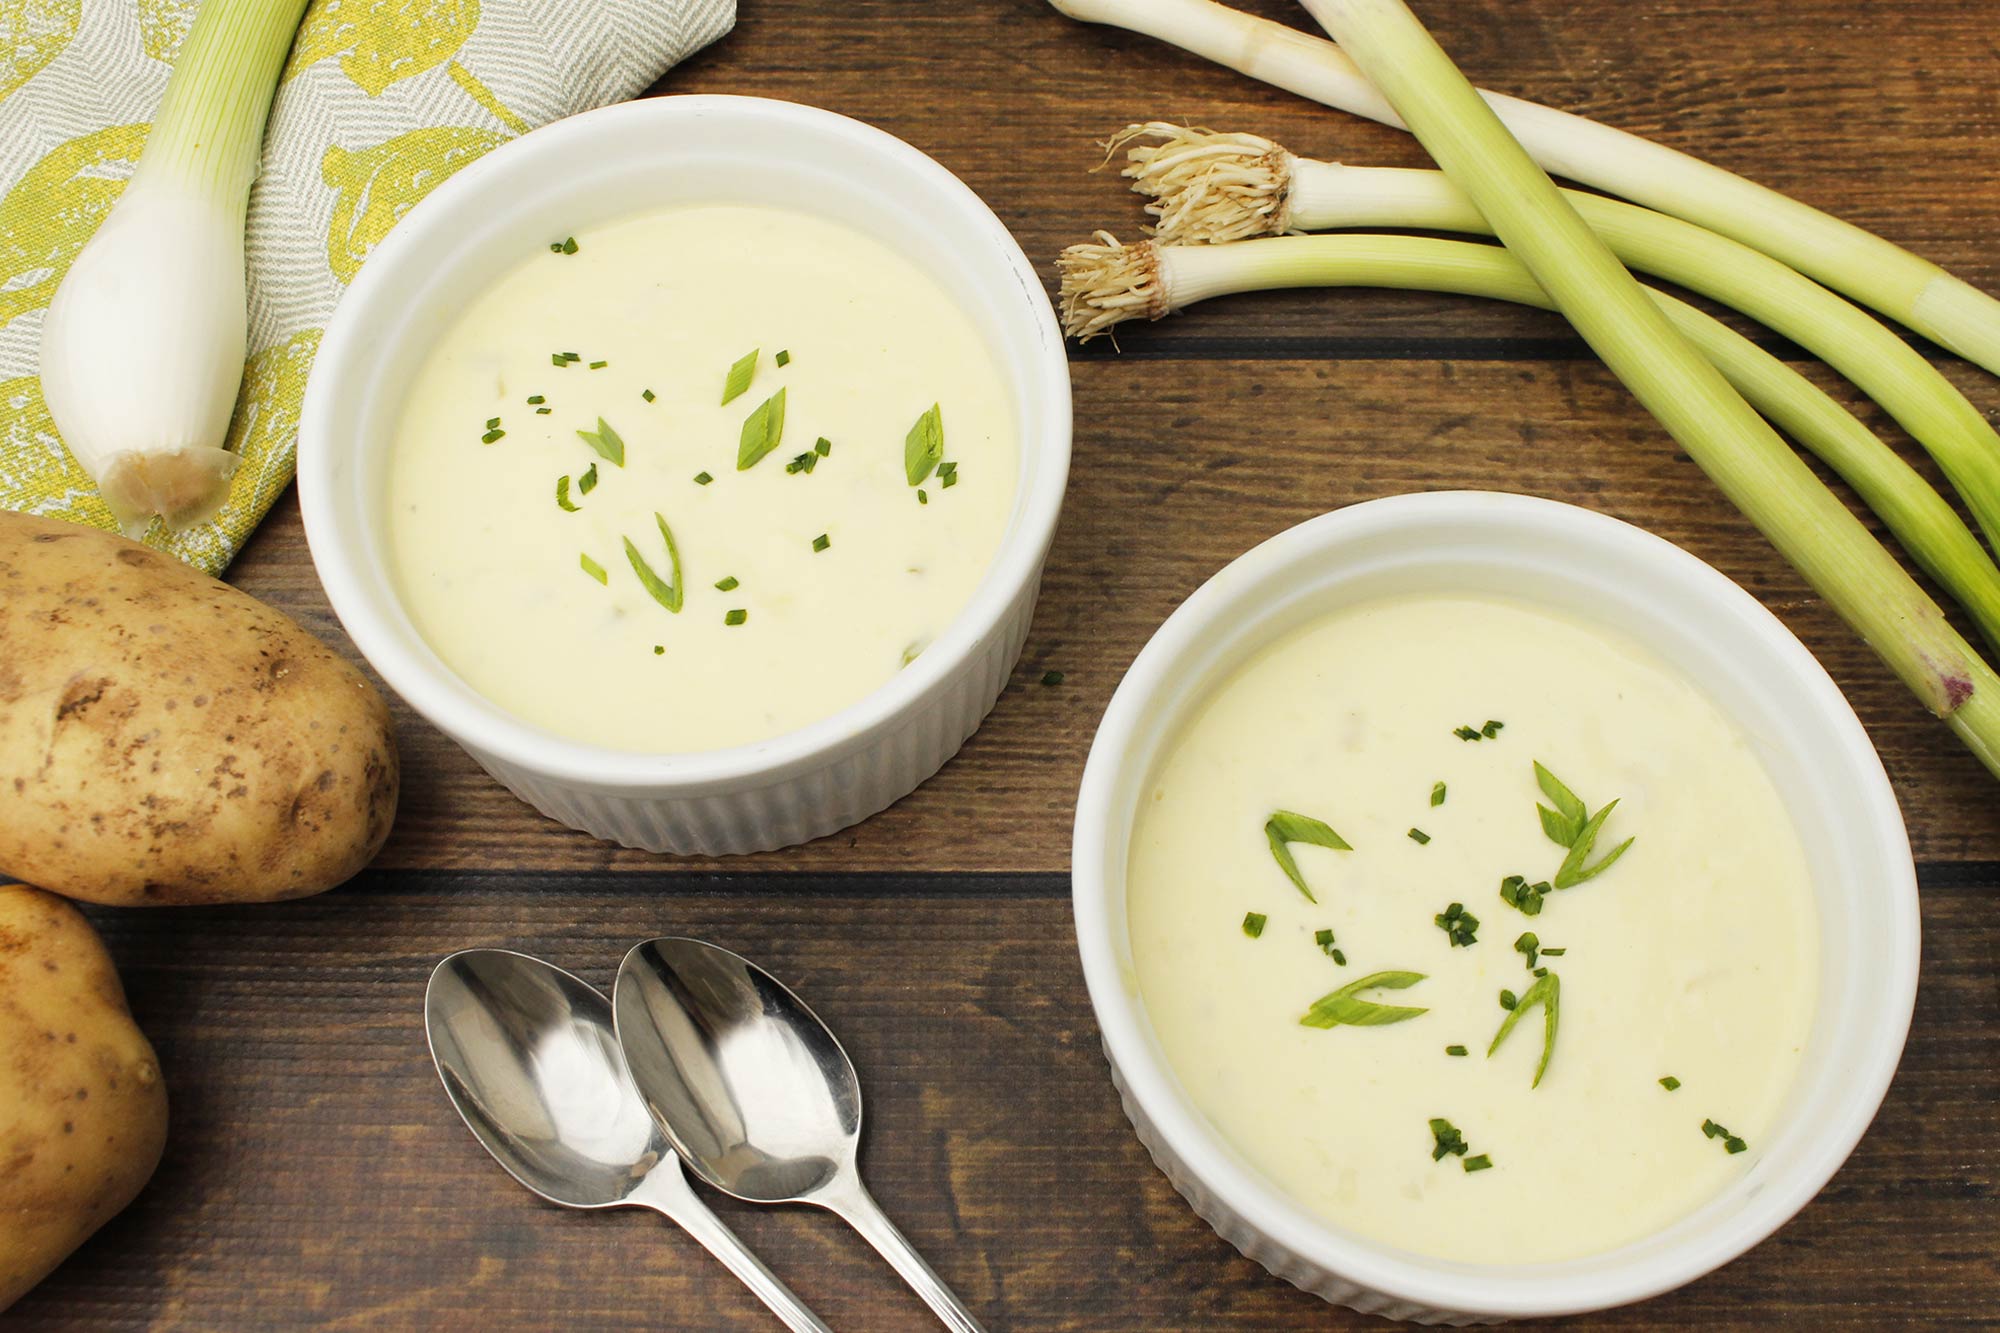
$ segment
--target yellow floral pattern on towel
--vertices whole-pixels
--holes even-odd
[[[290,481],[305,383],[328,316],[370,251],[425,194],[477,157],[537,124],[638,94],[681,58],[725,33],[734,21],[734,0],[313,0],[286,65],[264,147],[264,173],[252,195],[248,232],[251,350],[228,441],[242,458],[226,507],[210,522],[178,535],[156,529],[147,540],[212,573],[224,569]],[[42,315],[69,265],[116,201],[144,145],[149,123],[199,0],[0,0],[0,506],[115,528],[92,482],[64,448],[43,400],[35,361]]]

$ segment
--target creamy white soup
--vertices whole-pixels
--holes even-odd
[[[1195,711],[1151,779],[1132,836],[1127,888],[1130,938],[1139,989],[1168,1059],[1197,1107],[1247,1160],[1309,1210],[1363,1237],[1426,1255],[1489,1263],[1549,1262],[1606,1250],[1660,1229],[1715,1194],[1756,1162],[1793,1077],[1817,1002],[1817,924],[1805,856],[1782,801],[1744,737],[1704,694],[1637,645],[1521,603],[1437,596],[1355,606],[1295,631],[1241,667]]]
[[[702,750],[763,740],[830,715],[883,685],[939,635],[969,599],[999,545],[1014,497],[1018,449],[1007,387],[978,331],[939,283],[876,239],[800,212],[740,205],[668,209],[551,240],[464,308],[417,371],[397,428],[386,496],[396,575],[413,622],[442,659],[475,689],[520,718],[572,739],[649,753]]]

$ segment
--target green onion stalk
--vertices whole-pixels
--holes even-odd
[[[1548,171],[1677,216],[1762,251],[1995,373],[2000,373],[2000,301],[1881,237],[1707,162],[1633,134],[1522,99],[1486,92],[1477,93],[1540,165]],[[1384,72],[1342,36],[1339,46],[1279,23],[1246,14],[1211,0],[1050,0],[1054,8],[1070,17],[1149,35],[1296,95],[1394,127],[1414,129],[1396,95],[1375,77]],[[1328,5],[1306,4],[1325,23]]]
[[[1356,234],[1282,237],[1215,246],[1121,245],[1102,232],[1095,243],[1070,247],[1062,256],[1064,322],[1069,333],[1086,340],[1134,318],[1157,319],[1201,300],[1242,292],[1303,287],[1387,287],[1474,295],[1545,308],[1556,306],[1518,258],[1495,246],[1430,238]],[[1748,449],[1712,468],[1709,448],[1688,450],[1735,500],[1738,489],[1756,488],[1757,498],[1742,507],[1937,716],[1943,717],[1989,768],[2000,775],[2000,683],[1932,602],[1798,459],[1772,435],[1776,448]],[[1811,446],[1846,464],[1857,489],[1880,470],[1874,489],[1901,499],[1930,529],[1910,527],[1899,535],[1940,578],[1974,591],[1991,581],[1984,550],[1942,502],[1923,503],[1924,483],[1837,404],[1796,372],[1722,324],[1661,292],[1650,296],[1778,422]],[[1990,619],[1994,609],[1989,599],[1969,601]]]
[[[2000,549],[2000,436],[1971,402],[1902,337],[1841,297],[1755,249],[1662,213],[1580,191],[1562,191],[1565,198],[1623,263],[1729,305],[1799,344],[1863,389],[1932,454],[1996,549]],[[1217,134],[1157,123],[1123,130],[1113,145],[1131,145],[1126,173],[1137,191],[1153,196],[1158,238],[1170,244],[1210,242],[1264,233],[1385,228],[1492,234],[1492,228],[1466,193],[1439,171],[1349,166],[1297,157],[1270,140],[1249,134]]]

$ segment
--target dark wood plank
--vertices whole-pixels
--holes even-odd
[[[1492,488],[1532,492],[1601,510],[1654,530],[1710,561],[1769,603],[1824,661],[1852,700],[1890,766],[1920,858],[2000,858],[2000,815],[1989,776],[1910,697],[1596,363],[1479,361],[1092,361],[1076,363],[1077,449],[1072,485],[1024,663],[991,718],[955,761],[915,795],[858,828],[803,848],[731,863],[777,869],[1059,870],[1067,866],[1070,804],[1097,719],[1126,666],[1165,616],[1202,581],[1248,547],[1306,518],[1356,501],[1410,490]],[[398,715],[407,776],[399,822],[383,866],[646,868],[659,859],[597,843],[544,820],[497,786],[424,722],[403,710]],[[290,503],[265,526],[233,577],[345,647],[312,572]],[[1233,314],[1220,303],[1183,321],[1223,325]],[[1038,683],[1049,667],[1066,673],[1058,688]],[[1141,348],[1152,331],[1138,330],[1127,343]],[[1256,316],[1246,297],[1232,316]]]
[[[605,985],[625,948],[651,933],[690,930],[750,953],[800,990],[848,1044],[868,1096],[864,1166],[884,1205],[994,1330],[1334,1327],[1368,1324],[1293,1290],[1237,1255],[1188,1210],[1147,1158],[1116,1105],[1075,958],[1061,877],[964,883],[785,880],[770,884],[655,877],[474,878],[389,874],[287,908],[98,915],[169,1075],[175,1125],[165,1165],[145,1195],[14,1312],[11,1328],[208,1327],[477,1328],[768,1327],[751,1299],[689,1242],[650,1214],[573,1215],[535,1202],[494,1168],[450,1110],[429,1063],[418,1018],[432,959],[473,943],[522,947]],[[1768,1245],[1685,1291],[1602,1322],[1755,1327],[1781,1317],[1879,1327],[1895,1319],[1938,1320],[1985,1307],[1995,1291],[1994,1201],[2000,1185],[2000,1000],[1991,980],[2000,942],[1990,879],[1945,875],[1925,895],[1926,973],[1909,1054],[1880,1119],[1834,1184]],[[760,1211],[722,1201],[717,1208],[837,1329],[924,1329],[928,1317],[866,1248],[829,1216],[804,1210]]]

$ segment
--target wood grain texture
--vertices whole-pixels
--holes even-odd
[[[1269,1277],[1214,1237],[1154,1170],[1116,1107],[1075,960],[1064,872],[1072,797],[1093,728],[1120,675],[1160,620],[1207,576],[1260,539],[1338,505],[1409,490],[1492,487],[1564,498],[1643,525],[1709,560],[1769,604],[1828,666],[1881,748],[1924,864],[1925,970],[1910,1047],[1882,1114],[1845,1171],[1775,1240],[1685,1291],[1591,1322],[1610,1326],[1929,1325],[1987,1319],[2000,1292],[2000,925],[2000,807],[1990,780],[1738,517],[1552,316],[1440,297],[1352,291],[1229,299],[1076,355],[1077,452],[1071,492],[1023,666],[983,730],[923,791],[856,829],[801,849],[719,863],[653,857],[600,845],[536,817],[400,705],[405,807],[377,870],[326,898],[272,908],[97,915],[169,1077],[174,1116],[166,1165],[140,1200],[6,1318],[8,1328],[729,1329],[773,1326],[724,1271],[655,1217],[573,1214],[537,1204],[495,1170],[447,1108],[417,1026],[424,977],[441,954],[480,943],[523,947],[604,983],[626,946],[656,932],[694,932],[747,951],[799,988],[848,1042],[870,1099],[865,1164],[884,1205],[995,1330],[1366,1327]],[[1880,231],[1990,289],[2000,288],[2000,77],[1988,1],[1419,0],[1418,8],[1479,82],[1657,137]],[[658,91],[752,93],[818,104],[879,124],[935,156],[985,197],[1039,265],[1101,225],[1136,236],[1139,208],[1094,144],[1129,120],[1171,118],[1268,134],[1301,151],[1360,163],[1423,164],[1407,136],[1312,106],[1140,37],[1070,24],[1037,0],[746,0],[736,33],[673,73]],[[717,1203],[718,1210],[839,1329],[924,1329],[923,1309],[830,1217]],[[287,499],[231,573],[344,651]],[[1994,378],[1942,362],[1983,411],[2000,409]],[[1247,0],[1258,13],[1304,24],[1282,0]]]
[[[861,1073],[868,1107],[863,1165],[885,1207],[993,1330],[1132,1330],[1376,1326],[1271,1279],[1213,1235],[1153,1168],[1120,1112],[1103,1065],[1071,938],[1062,877],[780,879],[749,884],[686,876],[451,877],[374,872],[336,894],[279,909],[192,909],[165,917],[97,913],[169,1076],[175,1118],[166,1161],[150,1190],[15,1312],[21,1327],[513,1329],[770,1328],[753,1301],[688,1240],[648,1213],[575,1214],[538,1203],[503,1176],[448,1109],[416,1021],[431,961],[456,947],[497,944],[538,954],[605,986],[627,946],[657,932],[693,932],[754,955],[800,992],[840,1035]],[[1604,1325],[1761,1326],[1778,1317],[1863,1327],[1964,1315],[1993,1294],[2000,1235],[1992,1225],[2000,1172],[2000,998],[1991,982],[2000,940],[1990,878],[1948,874],[1927,885],[1925,975],[1911,1046],[1879,1120],[1835,1182],[1772,1242],[1682,1293],[1595,1321]],[[716,1208],[836,1329],[924,1329],[928,1315],[834,1218],[808,1210],[758,1210],[718,1199]]]

